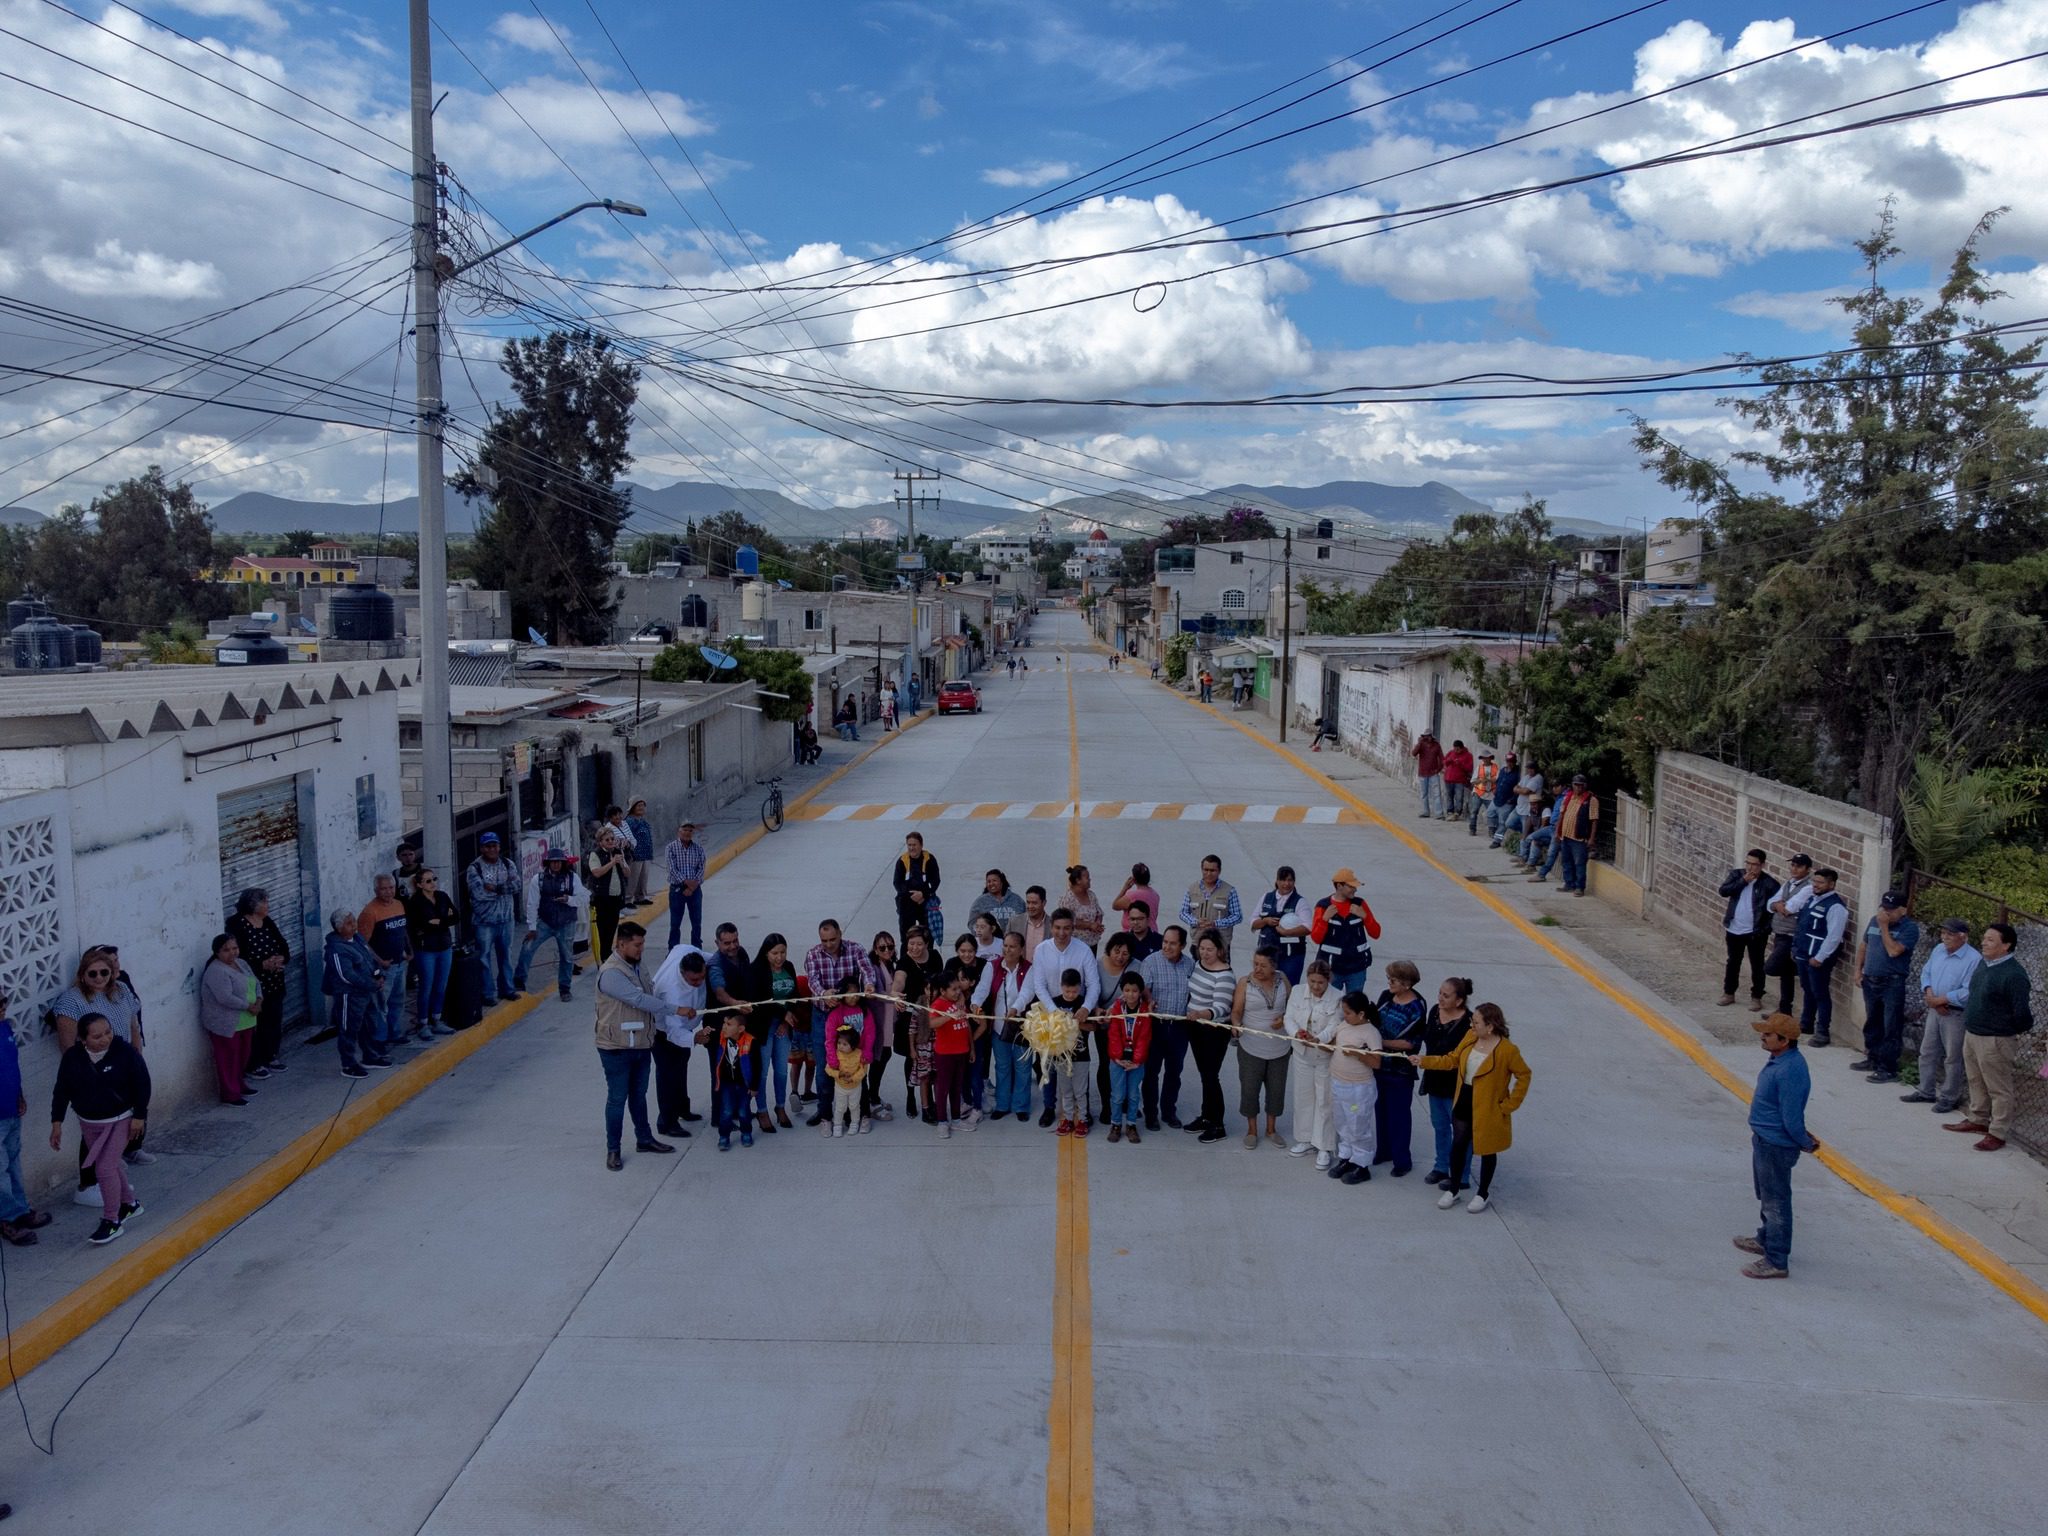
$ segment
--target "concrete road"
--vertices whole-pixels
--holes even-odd
[[[892,922],[888,868],[913,809],[943,867],[951,930],[989,867],[1056,888],[1073,826],[1102,888],[1142,857],[1174,897],[1212,850],[1252,903],[1282,861],[1316,889],[1339,862],[1357,866],[1386,929],[1379,959],[1413,958],[1427,980],[1465,973],[1506,1010],[1536,1078],[1487,1213],[1441,1212],[1419,1176],[1344,1188],[1279,1151],[1162,1133],[1134,1148],[994,1123],[946,1141],[903,1119],[848,1141],[787,1132],[721,1156],[708,1136],[605,1172],[587,998],[551,1004],[203,1254],[161,1294],[63,1420],[54,1460],[12,1443],[0,1489],[34,1531],[564,1533],[1336,1532],[2038,1531],[2040,1430],[2048,1420],[2048,1336],[1965,1266],[1814,1166],[1801,1164],[1793,1280],[1747,1282],[1728,1238],[1755,1225],[1743,1111],[1694,1067],[1374,826],[1346,822],[1312,782],[1226,725],[1083,649],[1076,617],[1041,620],[1028,679],[989,678],[983,715],[928,721],[828,790],[837,818],[790,822],[713,880],[706,913],[804,944],[829,914],[862,939]],[[132,1304],[25,1382],[37,1429],[136,1317]],[[1083,819],[1054,815],[1070,799],[1070,683]]]

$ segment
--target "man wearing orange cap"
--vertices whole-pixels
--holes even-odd
[[[1332,877],[1333,894],[1317,902],[1310,928],[1310,939],[1318,957],[1330,967],[1332,988],[1341,996],[1366,989],[1372,962],[1371,941],[1380,937],[1381,927],[1368,905],[1358,897],[1358,876],[1348,867],[1338,869]]]

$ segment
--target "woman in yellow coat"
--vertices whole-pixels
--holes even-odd
[[[1417,1068],[1453,1071],[1456,1090],[1452,1111],[1453,1141],[1450,1162],[1452,1173],[1437,1204],[1446,1211],[1456,1204],[1461,1190],[1455,1181],[1467,1166],[1469,1153],[1478,1153],[1479,1175],[1475,1192],[1465,1208],[1474,1214],[1486,1210],[1498,1155],[1512,1144],[1511,1117],[1527,1096],[1531,1080],[1530,1068],[1509,1037],[1509,1026],[1499,1006],[1483,1002],[1474,1009],[1471,1031],[1453,1054],[1415,1056]]]

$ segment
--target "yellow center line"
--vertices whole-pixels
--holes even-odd
[[[1061,1140],[1058,1157],[1052,1337],[1053,1375],[1049,1413],[1046,1488],[1047,1536],[1092,1536],[1094,1525],[1092,1310],[1086,1140],[1072,1136]],[[1069,734],[1068,799],[1073,808],[1068,827],[1067,863],[1080,862],[1081,842],[1079,736],[1071,666],[1066,667]]]
[[[1751,1088],[1690,1034],[1614,984],[1595,967],[1555,941],[1495,893],[1471,881],[1442,860],[1418,837],[1388,820],[1372,806],[1290,750],[1210,705],[1176,694],[1292,764],[1299,771],[1356,809],[1367,822],[1380,828],[1674,1048],[1745,1105],[1751,1098]],[[2042,1322],[2048,1322],[2048,1289],[1921,1201],[1890,1186],[1825,1144],[1812,1156],[1846,1183],[1962,1261]]]

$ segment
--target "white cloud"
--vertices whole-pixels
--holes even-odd
[[[219,291],[219,274],[212,262],[170,258],[153,251],[128,251],[118,238],[97,243],[88,257],[69,254],[44,255],[39,264],[46,277],[71,293],[95,297],[118,296],[133,299],[195,299],[215,296]]]
[[[559,53],[554,30],[538,16],[522,12],[505,12],[493,20],[490,30],[493,36],[512,46],[547,55]],[[564,41],[568,40],[567,29],[560,29]]]
[[[1063,161],[1038,161],[1015,166],[983,169],[980,179],[986,184],[1008,188],[1037,188],[1066,180],[1075,173],[1071,163]]]
[[[1094,32],[1046,7],[1034,12],[1031,30],[1023,41],[1024,50],[1035,64],[1079,70],[1103,87],[1119,92],[1134,93],[1171,87],[1194,79],[1200,72],[1191,61],[1185,44],[1178,42],[1144,43]]]
[[[279,12],[264,0],[173,0],[173,8],[191,15],[212,19],[239,19],[267,32],[281,31],[285,24]]]

